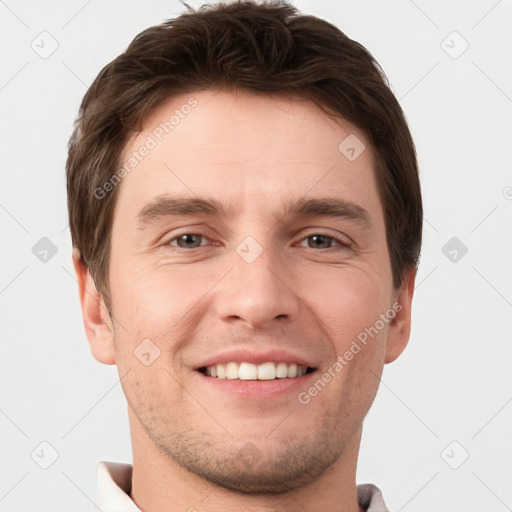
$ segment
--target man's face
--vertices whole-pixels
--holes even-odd
[[[348,122],[335,122],[308,101],[215,90],[174,97],[156,111],[145,127],[125,148],[123,164],[144,145],[150,149],[122,180],[114,213],[109,271],[113,328],[105,338],[90,341],[97,352],[111,350],[111,361],[117,364],[129,406],[132,434],[149,439],[168,460],[219,485],[244,492],[273,492],[305,485],[331,466],[344,451],[358,446],[361,423],[374,398],[383,364],[396,358],[407,342],[410,290],[394,290],[387,246],[383,211],[374,174],[374,155],[364,134]],[[161,128],[178,109],[171,132]],[[192,108],[182,108],[192,96],[197,102]],[[111,335],[109,349],[97,347]],[[354,148],[354,135],[365,145]]]

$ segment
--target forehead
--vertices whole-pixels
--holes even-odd
[[[148,120],[141,132],[134,134],[125,147],[121,165],[127,170],[122,181],[117,203],[121,209],[141,207],[151,198],[164,194],[193,195],[214,197],[255,209],[264,207],[271,210],[280,203],[295,197],[337,195],[347,200],[358,202],[365,208],[381,214],[374,173],[374,158],[372,149],[365,136],[358,128],[345,120],[333,120],[312,102],[299,97],[256,94],[249,91],[205,90],[172,97],[158,108]]]

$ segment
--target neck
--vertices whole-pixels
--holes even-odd
[[[311,512],[362,512],[358,504],[355,477],[358,453],[361,436],[361,428],[356,431],[346,446],[340,457],[322,474],[308,485],[283,494],[274,495],[237,493],[211,483],[181,467],[158,450],[144,431],[129,409],[131,438],[133,453],[133,464],[132,487],[130,497],[142,512],[215,512],[221,511],[272,512],[295,512],[299,509]]]

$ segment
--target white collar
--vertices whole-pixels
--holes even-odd
[[[130,497],[132,473],[132,464],[102,461],[98,465],[98,492],[96,504],[96,512],[141,512]]]
[[[96,503],[96,512],[142,512],[130,498],[131,487],[132,483],[132,465],[123,463],[102,461],[98,465],[98,495]],[[381,491],[374,484],[359,484],[357,488],[358,499],[361,506],[368,512],[389,512],[384,502]]]

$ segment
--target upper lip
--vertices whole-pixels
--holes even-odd
[[[311,368],[316,368],[317,364],[310,358],[282,349],[262,349],[236,348],[217,353],[206,358],[196,365],[196,369],[211,366],[218,364],[225,364],[231,362],[235,362],[239,363],[246,362],[254,364],[261,364],[267,362],[273,362],[277,363],[282,362],[289,364],[296,364],[299,366],[305,366]]]

